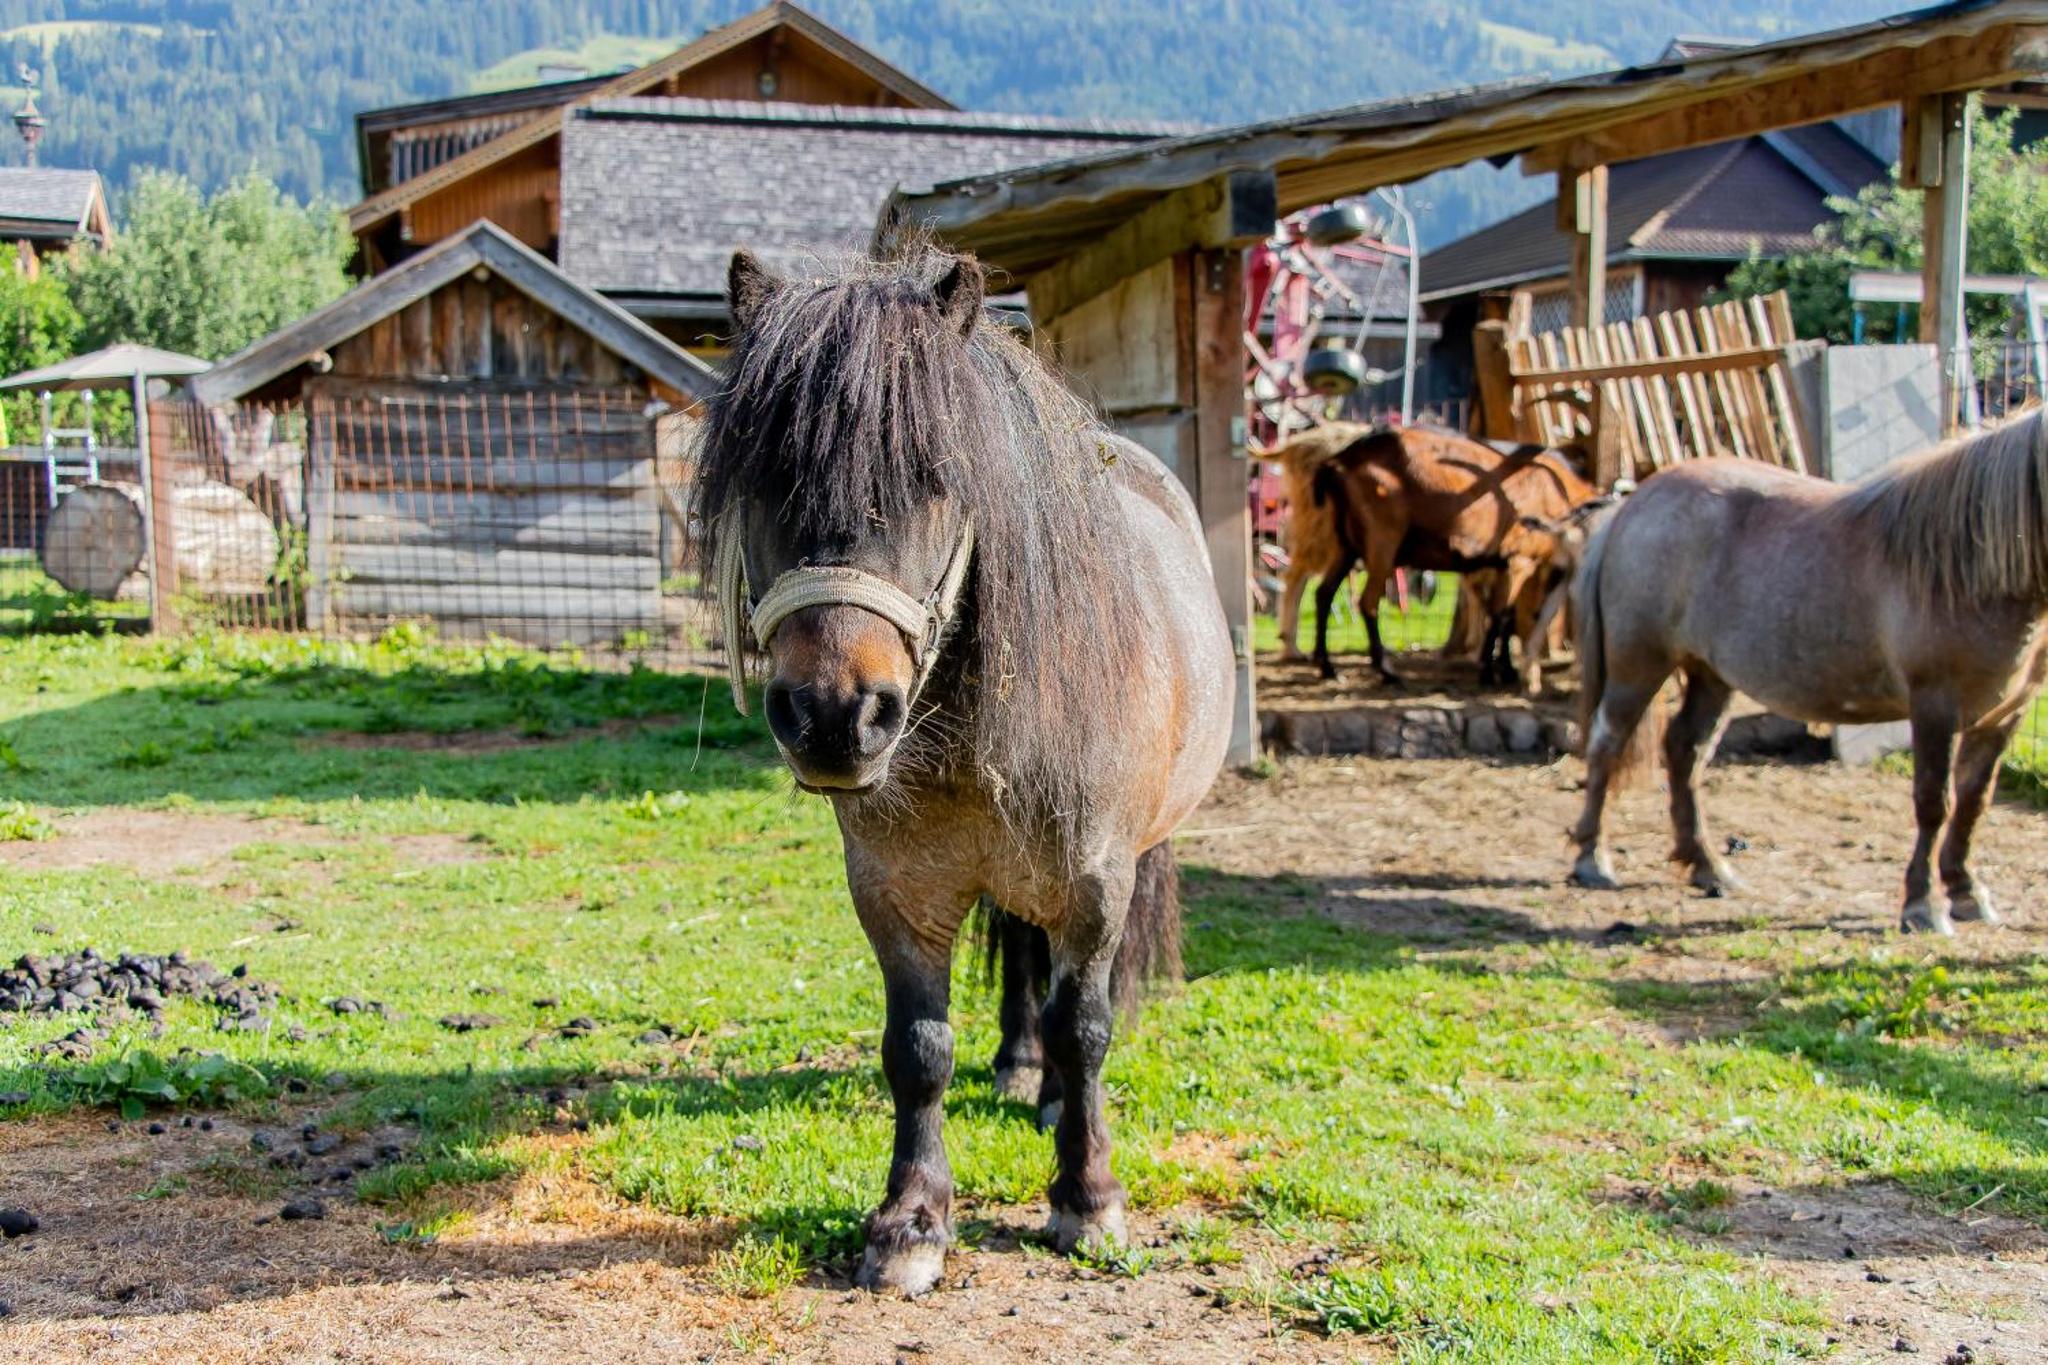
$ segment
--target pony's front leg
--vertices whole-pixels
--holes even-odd
[[[1047,1233],[1061,1254],[1089,1242],[1123,1243],[1126,1238],[1125,1192],[1109,1170],[1110,1143],[1101,1073],[1112,1033],[1111,972],[1135,882],[1135,860],[1127,860],[1114,872],[1082,879],[1064,924],[1053,936],[1053,984],[1043,1020],[1047,1058],[1058,1074],[1062,1097],[1054,1129],[1056,1173],[1048,1192],[1051,1214]]]
[[[1955,781],[1955,808],[1941,846],[1939,868],[1954,921],[1996,924],[2002,922],[1988,890],[1978,881],[1968,860],[1974,828],[1985,809],[2002,757],[2017,723],[2017,717],[2003,724],[1965,732],[1961,743]]]
[[[1913,795],[1917,828],[1915,844],[1906,872],[1901,931],[1953,935],[1954,929],[1946,898],[1933,894],[1931,864],[1936,843],[1951,814],[1951,780],[1958,749],[1958,721],[1955,706],[1941,698],[1915,697],[1911,709],[1914,763]]]
[[[896,900],[851,881],[859,915],[877,954],[884,980],[886,1015],[882,1046],[883,1071],[894,1101],[894,1146],[885,1199],[869,1224],[864,1258],[855,1280],[863,1288],[915,1296],[931,1289],[939,1280],[951,1234],[950,1209],[953,1185],[942,1136],[943,1098],[953,1070],[953,1036],[948,1020],[951,946],[961,911],[953,913],[949,925],[942,906],[930,915],[907,913]]]

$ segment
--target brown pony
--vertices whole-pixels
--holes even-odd
[[[885,1198],[869,1225],[859,1284],[917,1294],[938,1281],[950,1235],[953,1185],[941,1132],[944,1093],[954,1069],[949,1007],[953,944],[972,907],[985,900],[1033,931],[1049,985],[1041,1012],[1005,1010],[1005,1058],[1044,1060],[1039,1109],[1055,1128],[1050,1235],[1058,1250],[1124,1235],[1124,1191],[1112,1174],[1102,1066],[1111,1037],[1113,991],[1150,968],[1177,975],[1179,922],[1169,835],[1204,795],[1224,759],[1230,725],[1232,647],[1194,505],[1176,478],[1145,450],[1106,431],[1034,355],[999,327],[982,325],[983,274],[974,261],[919,247],[816,279],[782,281],[742,252],[731,263],[728,292],[738,329],[722,389],[708,404],[696,495],[723,607],[736,691],[747,625],[767,658],[766,722],[799,787],[830,799],[841,831],[851,901],[878,959],[885,1012],[880,1061],[895,1103],[895,1139]],[[1025,985],[1037,989],[1035,963],[1019,962]]]
[[[1901,928],[1952,934],[1954,920],[1996,922],[1991,896],[1971,870],[1968,850],[2006,746],[2048,671],[2048,426],[2039,408],[1999,428],[1958,441],[1847,487],[1750,461],[1712,460],[1683,464],[1647,480],[1593,538],[1574,586],[1586,722],[1587,779],[1574,879],[1597,888],[1617,885],[1601,827],[1606,795],[1626,759],[1650,748],[1654,697],[1675,672],[1684,678],[1684,701],[1663,737],[1678,860],[1708,894],[1723,894],[1735,882],[1709,842],[1695,788],[1735,688],[1785,716],[1829,724],[1911,720],[1917,836],[1905,876]],[[1943,896],[1933,890],[1930,864],[1938,839]]]
[[[1368,578],[1359,603],[1366,620],[1372,665],[1387,682],[1401,681],[1387,660],[1379,631],[1378,608],[1397,567],[1459,571],[1499,570],[1486,608],[1489,629],[1481,650],[1481,681],[1489,685],[1512,676],[1507,643],[1516,626],[1516,606],[1528,593],[1537,592],[1526,615],[1532,626],[1541,592],[1534,589],[1556,548],[1555,536],[1524,519],[1555,519],[1596,494],[1561,452],[1533,446],[1501,448],[1435,427],[1410,427],[1380,431],[1351,444],[1317,468],[1314,494],[1331,504],[1343,551],[1339,569],[1325,573],[1317,595],[1316,660],[1325,678],[1336,676],[1327,648],[1327,616],[1346,571],[1362,558]]]

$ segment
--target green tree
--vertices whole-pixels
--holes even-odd
[[[73,255],[65,267],[71,299],[83,321],[81,343],[89,348],[130,340],[216,360],[342,294],[349,284],[345,268],[355,246],[342,215],[329,203],[298,204],[261,173],[247,173],[209,199],[185,177],[159,172],[141,174],[125,199],[125,219],[108,250]]]
[[[83,324],[60,278],[48,270],[32,279],[7,262],[0,262],[0,375],[12,375],[71,357]],[[0,444],[8,443],[21,433],[33,439],[37,399],[31,394],[10,394],[0,405]]]
[[[1815,250],[1781,258],[1752,257],[1730,274],[1723,296],[1737,298],[1786,289],[1799,335],[1841,343],[1853,340],[1853,310],[1847,294],[1851,273],[1859,269],[1918,272],[1923,260],[1923,192],[1899,187],[1895,180],[1868,187],[1855,198],[1829,201],[1841,219],[1823,229]],[[1978,108],[1973,115],[1965,268],[1972,273],[2048,275],[2048,143],[2020,149],[2014,142],[2015,110],[1991,115]],[[1996,337],[2011,321],[2010,305],[1999,298],[1971,299],[1967,315],[1971,334],[1983,343]],[[1909,309],[1908,336],[1912,335],[1914,317]]]

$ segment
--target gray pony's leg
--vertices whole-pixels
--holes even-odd
[[[1606,890],[1619,889],[1603,830],[1604,810],[1610,786],[1617,778],[1631,738],[1663,683],[1662,677],[1646,684],[1609,678],[1585,740],[1587,772],[1585,804],[1570,837],[1580,846],[1570,879],[1583,887]]]
[[[909,931],[902,918],[855,889],[856,906],[877,954],[884,980],[886,1009],[881,1061],[895,1107],[894,1146],[885,1199],[869,1225],[864,1257],[855,1282],[864,1288],[916,1296],[934,1287],[941,1275],[951,1234],[950,1207],[953,1185],[942,1136],[943,1095],[953,1073],[953,1039],[948,1017],[951,976],[949,941],[942,952]]]
[[[1955,782],[1955,808],[1941,847],[1938,864],[1944,887],[1951,900],[1951,916],[1954,921],[1996,924],[2002,922],[1988,890],[1977,879],[1968,859],[1975,826],[1988,802],[2002,755],[2017,724],[2017,718],[2002,725],[1966,731],[1961,743]]]
[[[1061,1254],[1090,1241],[1125,1241],[1125,1192],[1109,1169],[1110,1144],[1101,1071],[1111,1037],[1113,1014],[1111,983],[1113,961],[1135,881],[1135,860],[1127,860],[1114,871],[1085,878],[1077,885],[1067,921],[1053,937],[1054,979],[1044,1015],[1044,1043],[1051,1070],[1057,1072],[1063,1095],[1053,1127],[1057,1171],[1047,1193],[1051,1211],[1047,1233]]]
[[[1675,834],[1673,860],[1689,867],[1691,884],[1715,898],[1740,889],[1740,882],[1712,848],[1698,794],[1699,770],[1706,766],[1721,736],[1732,691],[1720,677],[1701,666],[1687,670],[1685,700],[1665,733],[1665,751],[1670,783],[1670,805]]]
[[[1040,1029],[1046,988],[1050,975],[1050,944],[1044,930],[1004,912],[996,926],[1001,992],[999,1011],[1001,1036],[994,1062],[996,1090],[1006,1097],[1028,1103],[1041,1102],[1044,1061]]]
[[[1951,935],[1954,931],[1947,899],[1933,892],[1930,864],[1937,840],[1951,813],[1951,778],[1958,750],[1958,722],[1954,705],[1941,697],[1915,696],[1911,706],[1914,764],[1913,796],[1917,830],[1915,844],[1906,872],[1901,931]]]

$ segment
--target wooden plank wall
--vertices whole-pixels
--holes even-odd
[[[472,276],[452,283],[376,323],[332,349],[333,377],[377,383],[389,378],[431,380],[449,377],[541,383],[560,388],[623,389],[629,384],[626,364],[584,331],[494,276],[480,280]]]
[[[611,644],[636,631],[659,632],[662,620],[659,508],[653,433],[642,393],[471,381],[458,385],[412,385],[333,376],[309,384],[311,443],[308,493],[308,624],[339,634],[372,634],[399,620],[429,620],[444,637],[476,639],[494,635],[537,646]]]
[[[1249,467],[1243,446],[1242,254],[1234,250],[1184,250],[1120,280],[1104,291],[1038,323],[1033,343],[1064,372],[1072,388],[1101,407],[1112,427],[1158,456],[1188,487],[1203,521],[1216,580],[1236,650],[1236,688],[1229,762],[1241,765],[1256,760],[1258,743],[1251,649]]]

